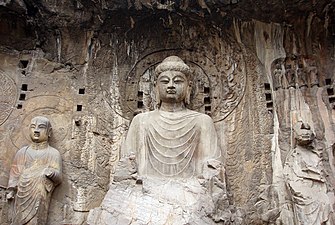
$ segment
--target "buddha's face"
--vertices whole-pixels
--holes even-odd
[[[33,142],[34,142],[38,143],[47,141],[49,137],[49,122],[43,118],[37,117],[36,117],[32,119],[29,129],[30,127],[30,136]]]
[[[295,138],[297,142],[298,145],[306,145],[311,144],[315,137],[313,132],[308,124],[304,123],[299,123],[296,128],[295,131]]]
[[[157,83],[156,83],[160,99],[162,102],[171,103],[178,103],[183,101],[186,97],[189,84],[188,80],[186,76],[186,75],[181,72],[177,71],[165,71],[161,73],[160,74],[157,79]]]

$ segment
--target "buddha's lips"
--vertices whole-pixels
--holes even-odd
[[[167,90],[167,93],[170,94],[176,94],[176,91],[174,90]]]

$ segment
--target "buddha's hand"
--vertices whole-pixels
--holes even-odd
[[[52,178],[54,176],[55,172],[55,170],[51,168],[45,168],[43,172],[43,175],[48,178]]]
[[[6,199],[9,200],[15,199],[14,198],[15,194],[15,190],[13,189],[9,189],[9,191],[6,195]]]

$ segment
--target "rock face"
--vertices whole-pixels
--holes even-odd
[[[80,0],[74,1],[9,0],[0,2],[0,150],[0,162],[1,224],[10,224],[10,205],[5,199],[8,183],[10,167],[16,153],[28,140],[26,127],[34,116],[41,115],[48,117],[53,125],[53,136],[50,140],[50,145],[60,150],[63,161],[63,181],[54,191],[50,204],[47,224],[85,224],[94,221],[109,221],[109,216],[97,218],[98,213],[113,206],[109,201],[118,189],[113,182],[117,171],[120,148],[125,139],[134,115],[154,110],[156,103],[154,69],[166,56],[177,55],[188,64],[193,74],[189,109],[211,116],[213,120],[223,158],[227,199],[221,203],[226,216],[231,216],[231,223],[238,221],[239,215],[243,215],[241,224],[292,224],[289,218],[297,218],[303,225],[309,216],[295,213],[299,212],[296,208],[302,206],[296,195],[292,195],[293,183],[303,180],[299,190],[304,196],[311,197],[304,185],[313,182],[322,187],[323,202],[333,205],[335,165],[333,147],[335,141],[334,112],[335,96],[333,87],[335,70],[334,56],[335,4],[329,1],[251,1],[247,0],[215,1],[203,1],[112,0],[100,1]],[[322,182],[298,176],[294,178],[295,162],[304,162],[297,155],[294,134],[295,126],[300,120],[309,125],[315,136],[313,142],[314,150],[310,152],[317,163],[317,172]],[[146,201],[144,196],[137,196],[135,191],[132,198],[125,199],[123,207],[131,201]],[[313,213],[313,218],[333,218],[331,206],[326,216]],[[156,207],[154,199],[147,207]],[[140,187],[136,182],[128,185]],[[143,182],[142,187],[152,184]]]

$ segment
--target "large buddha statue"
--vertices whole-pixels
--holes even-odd
[[[46,224],[50,199],[54,188],[62,181],[62,161],[59,151],[48,144],[48,139],[51,134],[51,125],[49,120],[45,117],[38,116],[32,119],[30,125],[30,137],[32,141],[31,145],[21,148],[16,154],[11,168],[8,186],[9,193],[7,195],[8,200],[14,199],[14,217],[12,223],[14,225],[41,225]]]
[[[186,108],[189,103],[191,88],[190,75],[190,69],[178,56],[170,56],[157,66],[155,72],[157,77],[156,82],[156,91],[158,106],[156,110],[135,116],[130,126],[126,140],[121,152],[126,155],[134,153],[136,155],[138,174],[142,176],[177,177],[191,177],[201,175],[204,163],[210,159],[219,159],[221,155],[221,151],[218,142],[217,134],[212,120],[209,116]]]
[[[121,157],[116,169],[113,181],[100,209],[91,213],[88,220],[90,224],[215,224],[214,220],[218,221],[223,220],[219,215],[227,203],[223,167],[221,163],[221,152],[217,134],[212,119],[207,115],[187,109],[190,98],[191,89],[190,68],[178,56],[169,56],[155,68],[156,80],[155,85],[158,106],[156,110],[136,115],[131,122],[126,139],[121,149]]]

